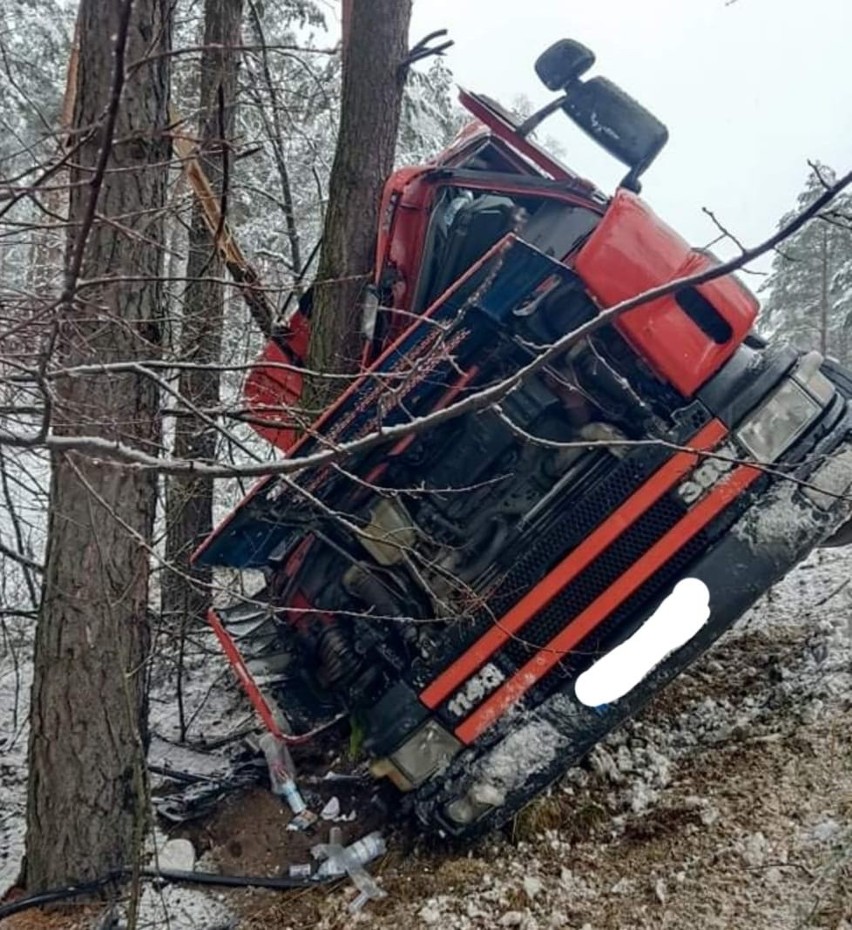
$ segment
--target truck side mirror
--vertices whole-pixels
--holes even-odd
[[[549,90],[562,91],[561,95],[528,117],[515,131],[524,138],[547,117],[560,108],[600,146],[630,169],[620,185],[638,193],[640,189],[639,178],[668,141],[668,130],[663,123],[614,83],[600,76],[582,82],[580,78],[595,62],[595,54],[579,42],[564,39],[554,43],[535,62],[536,73]]]
[[[563,111],[582,129],[604,149],[630,169],[621,186],[638,192],[640,175],[646,170],[668,141],[668,130],[663,123],[614,83],[603,77],[596,77],[572,87],[561,104]]]
[[[563,39],[555,43],[539,56],[535,63],[536,74],[549,90],[556,91],[565,89],[591,68],[595,61],[595,54],[581,43],[568,39]]]

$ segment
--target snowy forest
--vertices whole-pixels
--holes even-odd
[[[522,91],[501,102],[459,89],[447,58],[454,26],[423,36],[412,30],[412,0],[0,0],[0,927],[63,930],[322,927],[735,928],[852,930],[852,285],[852,174],[813,158],[764,241],[744,243],[713,216],[714,241],[688,244],[645,206],[641,177],[676,131],[599,74],[612,64],[576,42],[556,42],[535,66],[553,100],[540,110]],[[571,170],[571,153],[552,124],[567,117],[628,170],[617,190],[599,190]],[[523,52],[531,65],[555,36]],[[603,697],[582,698],[594,672]]]

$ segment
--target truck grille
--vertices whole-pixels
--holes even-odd
[[[581,573],[531,621],[524,628],[520,637],[510,640],[501,652],[512,664],[514,670],[542,648],[572,619],[580,613],[617,580],[629,567],[670,529],[674,526],[685,512],[686,508],[672,497],[664,497],[653,506],[610,546],[603,554]]]

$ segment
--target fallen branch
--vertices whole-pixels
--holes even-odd
[[[272,335],[277,312],[261,285],[260,278],[256,270],[246,258],[228,227],[222,203],[215,193],[200,163],[194,143],[184,135],[175,133],[173,137],[173,146],[183,165],[184,173],[200,204],[205,223],[212,237],[214,244],[232,277],[237,284],[253,318],[263,334],[268,338]],[[172,121],[177,125],[179,121],[173,114]]]

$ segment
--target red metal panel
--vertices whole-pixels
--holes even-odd
[[[713,266],[714,258],[695,250],[658,218],[643,201],[629,191],[619,190],[604,217],[576,257],[575,268],[597,301],[604,307],[610,307],[655,287]],[[730,357],[752,327],[758,311],[757,301],[734,277],[726,276],[696,288],[730,327],[730,337],[723,343],[716,342],[696,324],[678,304],[674,295],[651,302],[621,316],[616,326],[661,378],[667,381],[686,397],[692,396]]]
[[[407,307],[416,274],[419,269],[420,252],[428,218],[428,209],[434,186],[423,183],[422,176],[432,170],[431,166],[418,166],[399,169],[392,174],[384,186],[379,219],[374,276],[374,282],[378,284],[385,273],[399,276],[392,284],[393,307]]]
[[[292,414],[292,410],[298,410],[304,380],[301,370],[307,351],[310,329],[309,321],[298,312],[292,317],[287,335],[274,338],[269,341],[247,376],[243,388],[243,395],[253,418],[252,426],[258,433],[283,451],[288,451],[298,437]]]

